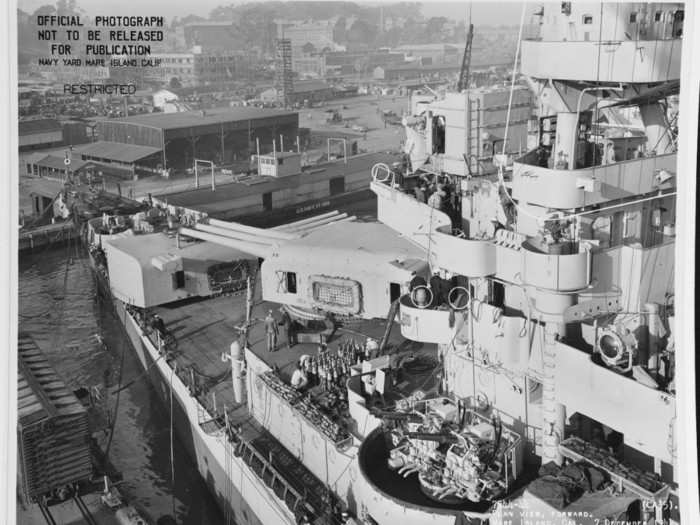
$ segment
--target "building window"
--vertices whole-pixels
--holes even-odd
[[[656,22],[660,22],[662,19],[662,13],[661,11],[657,11],[654,16],[654,21]]]
[[[637,14],[636,12],[632,12],[631,14],[630,12],[629,22],[632,23],[636,23],[637,21]]]
[[[593,23],[593,19],[592,15],[583,15],[582,19],[584,25],[590,25]]]
[[[561,13],[567,16],[571,15],[572,6],[572,2],[562,2],[561,5]]]

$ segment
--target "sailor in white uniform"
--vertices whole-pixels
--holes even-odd
[[[309,355],[302,355],[292,375],[291,380],[291,386],[297,390],[304,390],[308,384],[308,377],[305,371],[305,361],[309,359]]]

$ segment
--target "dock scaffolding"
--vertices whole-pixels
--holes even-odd
[[[292,54],[291,39],[276,39],[275,87],[277,91],[278,101],[287,107],[293,90],[292,63]]]

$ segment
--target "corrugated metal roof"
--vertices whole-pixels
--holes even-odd
[[[104,141],[99,141],[85,146],[81,146],[74,149],[79,153],[86,156],[96,158],[113,160],[127,163],[136,161],[162,151],[155,147]]]
[[[253,107],[236,107],[234,108],[213,108],[205,110],[204,115],[199,111],[189,111],[173,113],[155,113],[136,115],[129,117],[117,119],[102,119],[103,122],[118,122],[139,124],[161,129],[176,129],[190,127],[264,118],[296,115],[297,112],[286,111]]]
[[[456,49],[464,49],[465,44],[437,43],[432,44],[409,44],[401,45],[395,48],[396,50],[403,51],[442,51]]]
[[[331,89],[331,86],[323,81],[319,80],[308,80],[304,81],[297,81],[293,83],[293,93],[301,93],[317,91],[327,90]]]
[[[460,70],[460,64],[448,64],[426,65],[422,65],[418,63],[409,63],[405,64],[388,66],[377,66],[386,72],[403,71],[419,71],[423,72],[440,71],[445,71]]]
[[[42,160],[48,156],[45,152],[40,152],[36,153],[33,153],[24,157],[24,160],[25,164],[33,164],[41,160]]]
[[[56,197],[60,191],[64,190],[64,184],[58,181],[44,178],[26,178],[23,182],[27,192],[30,195],[37,195],[46,197],[52,199]]]
[[[18,121],[18,130],[20,136],[39,133],[43,133],[57,131],[61,131],[62,127],[58,121],[54,119],[37,119],[33,120]]]
[[[64,162],[65,157],[61,156],[49,155],[32,163],[40,167],[47,167],[61,170],[65,170],[67,167]],[[80,169],[88,163],[73,157],[71,163],[68,167],[72,172]]]

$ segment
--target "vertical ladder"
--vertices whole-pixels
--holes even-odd
[[[381,356],[385,348],[388,343],[391,332],[393,326],[393,322],[397,315],[399,310],[399,299],[396,299],[391,305],[387,319],[384,333],[380,342],[378,351]]]

